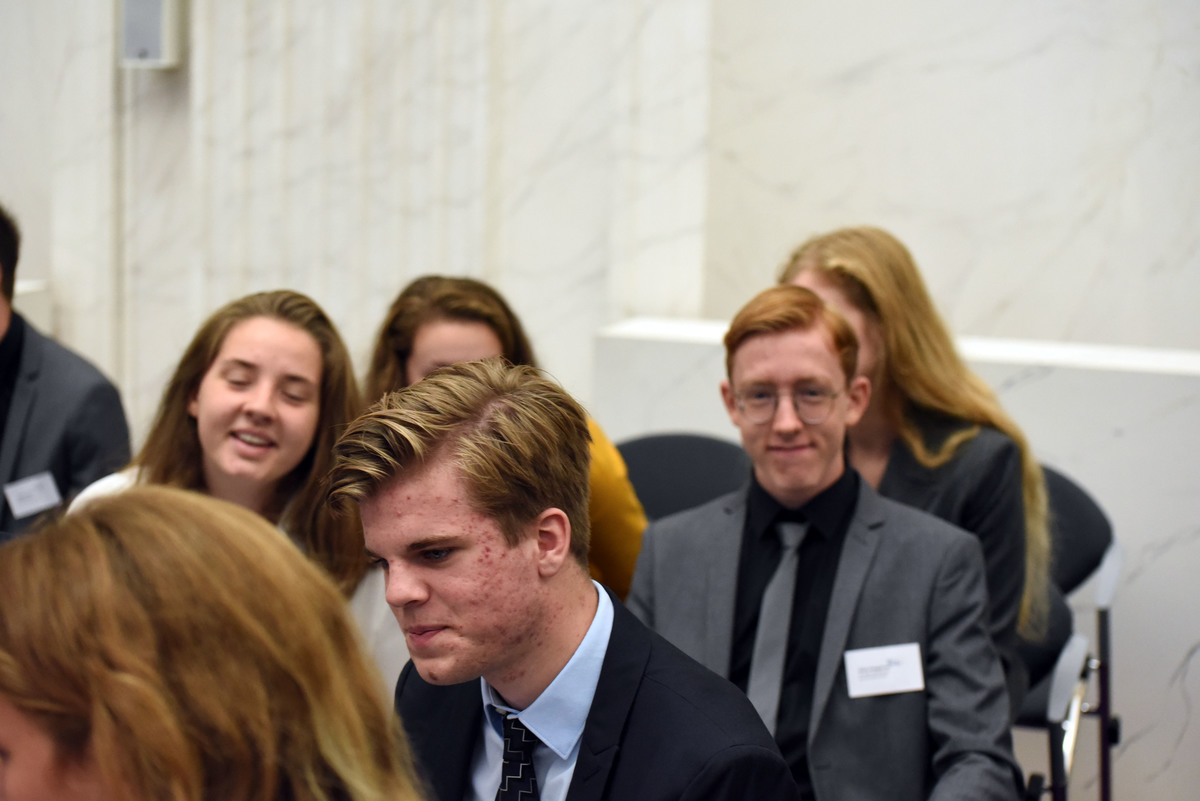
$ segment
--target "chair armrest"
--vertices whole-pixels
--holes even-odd
[[[1114,539],[1107,550],[1096,572],[1095,595],[1096,604],[1099,609],[1110,609],[1112,604],[1119,580],[1124,555],[1122,546]]]
[[[1068,715],[1072,699],[1085,669],[1088,658],[1088,638],[1082,634],[1074,633],[1063,648],[1053,670],[1047,703],[1046,716],[1047,723],[1061,723]]]

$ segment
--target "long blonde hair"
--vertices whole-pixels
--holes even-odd
[[[64,765],[90,758],[115,797],[172,801],[276,801],[386,801],[420,798],[407,745],[340,593],[327,576],[274,527],[247,509],[189,491],[145,485],[91,503],[0,550],[0,693],[47,733]]]
[[[1024,635],[1037,638],[1044,628],[1048,600],[1046,594],[1051,556],[1046,488],[1042,470],[1020,428],[1004,410],[992,389],[963,362],[907,248],[887,231],[872,227],[844,228],[809,239],[793,252],[780,272],[779,283],[789,283],[801,273],[812,272],[825,277],[844,293],[851,303],[874,322],[882,340],[885,381],[908,402],[975,424],[954,434],[933,452],[928,448],[918,427],[906,414],[902,403],[884,411],[918,461],[928,467],[938,467],[952,458],[958,447],[979,433],[979,426],[991,426],[1012,438],[1021,453],[1025,528],[1025,581],[1017,627]]]
[[[367,568],[361,529],[353,509],[339,518],[324,502],[323,480],[332,463],[331,448],[344,427],[362,410],[349,353],[331,320],[311,297],[287,289],[252,294],[233,301],[214,312],[201,326],[181,358],[164,392],[146,442],[132,464],[140,469],[139,476],[143,482],[204,491],[203,457],[195,419],[188,412],[188,403],[197,394],[202,379],[218,355],[228,333],[240,322],[261,317],[283,321],[308,333],[318,344],[322,358],[318,420],[313,442],[299,464],[280,481],[271,509],[281,527],[302,543],[307,553],[329,571],[346,595],[353,591]]]

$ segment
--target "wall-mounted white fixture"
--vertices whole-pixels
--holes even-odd
[[[133,68],[167,69],[179,66],[182,57],[183,9],[184,0],[121,0],[121,24],[122,28],[121,59],[122,66]]]

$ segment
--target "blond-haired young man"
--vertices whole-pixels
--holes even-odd
[[[386,599],[405,633],[412,661],[399,678],[395,702],[421,768],[439,801],[507,798],[517,782],[545,801],[795,799],[797,790],[774,743],[744,695],[638,623],[611,594],[587,576],[588,437],[586,416],[574,399],[534,369],[491,360],[450,366],[386,398],[349,427],[337,445],[331,497],[359,503],[368,552],[386,569]]]

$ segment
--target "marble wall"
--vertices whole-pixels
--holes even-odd
[[[521,314],[546,366],[598,413],[626,395],[670,421],[673,409],[651,389],[666,375],[698,381],[711,356],[683,347],[627,385],[621,366],[642,364],[656,346],[644,342],[622,363],[595,347],[598,332],[629,317],[724,320],[771,277],[788,250],[811,232],[864,221],[887,226],[911,246],[956,334],[1185,350],[1200,349],[1200,240],[1196,233],[1200,163],[1200,7],[1190,0],[1020,0],[806,3],[777,0],[408,0],[184,0],[186,54],[176,70],[135,70],[117,66],[118,0],[0,0],[0,66],[11,79],[0,93],[0,197],[23,219],[28,244],[21,274],[47,281],[53,332],[115,376],[124,390],[135,434],[143,435],[166,376],[197,324],[217,305],[248,291],[284,285],[314,294],[337,321],[360,364],[389,299],[414,276],[434,271],[471,275],[496,283]],[[1153,776],[1161,795],[1200,783],[1198,768],[1175,761]],[[1179,525],[1195,517],[1184,492],[1156,501]],[[1152,773],[1129,748],[1126,798]],[[1190,463],[1165,463],[1150,449],[1138,458],[1185,477]],[[633,434],[632,418],[601,419],[614,433]],[[683,323],[693,344],[709,323]],[[1086,449],[1092,432],[1074,431]]]

